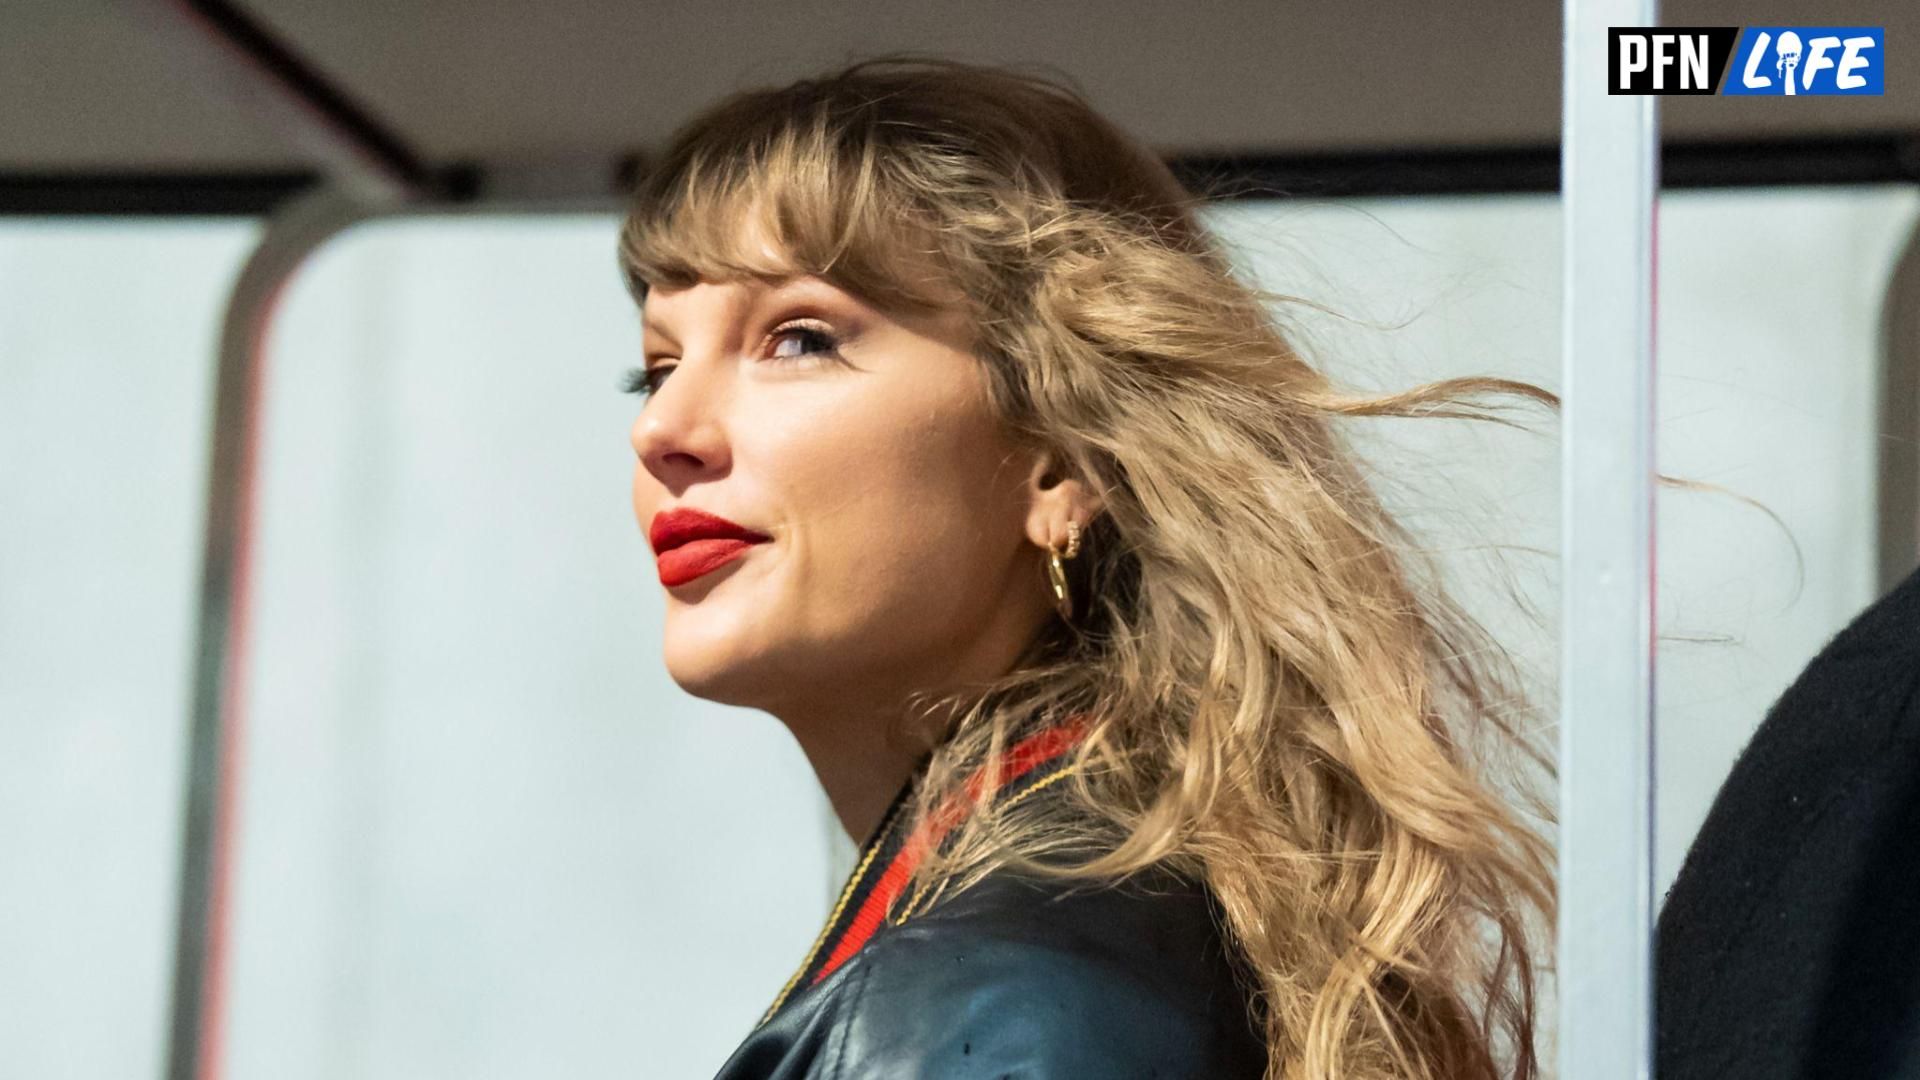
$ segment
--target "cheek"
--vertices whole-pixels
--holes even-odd
[[[793,487],[781,494],[795,517],[797,573],[793,585],[816,616],[865,624],[875,633],[896,634],[904,626],[936,633],[991,599],[992,579],[999,571],[997,552],[1008,544],[1009,523],[1017,529],[997,467],[1004,452],[987,445],[976,428],[935,422],[909,428],[877,425],[857,432],[847,431],[830,446],[815,441],[804,453],[797,447],[786,456]]]

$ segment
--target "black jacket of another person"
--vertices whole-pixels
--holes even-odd
[[[1264,1073],[1266,1045],[1251,1019],[1240,966],[1222,941],[1216,904],[1204,886],[1161,872],[1098,888],[1032,879],[997,870],[975,886],[925,906],[900,888],[917,843],[939,842],[936,834],[906,835],[903,811],[910,788],[903,788],[861,855],[826,926],[801,968],[718,1074],[718,1080],[1229,1080],[1258,1080]],[[998,803],[1040,796],[1063,775],[1067,741],[1043,733],[1015,745],[1003,761],[1007,781],[991,797]]]
[[[1662,1080],[1759,1080],[1920,1078],[1920,572],[1915,572],[1836,635],[1776,702],[1731,771],[1685,861],[1659,916],[1656,950],[1657,1076]]]

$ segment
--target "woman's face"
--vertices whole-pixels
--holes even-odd
[[[1054,532],[1033,456],[1006,438],[988,407],[986,374],[971,349],[972,328],[958,310],[900,322],[813,276],[771,284],[752,279],[649,292],[642,339],[653,391],[630,430],[637,461],[631,494],[641,532],[658,542],[657,518],[687,507],[718,516],[766,538],[743,547],[711,542],[659,561],[666,596],[665,661],[674,681],[699,697],[787,714],[892,708],[908,690],[1003,674],[1050,613],[1039,548]]]

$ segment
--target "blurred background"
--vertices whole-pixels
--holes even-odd
[[[18,0],[0,11],[0,962],[0,1077],[163,1077],[173,1062],[183,918],[214,911],[199,1025],[218,1034],[198,1074],[274,1079],[709,1076],[760,1015],[818,931],[852,852],[796,747],[772,718],[687,697],[660,664],[660,589],[628,499],[636,402],[614,384],[639,359],[639,320],[615,273],[621,195],[676,124],[717,96],[891,49],[1050,67],[1218,199],[1207,213],[1250,277],[1356,317],[1286,313],[1317,360],[1342,379],[1377,388],[1472,372],[1561,385],[1558,6],[1380,3],[1359,23],[1339,7],[1284,3],[840,4],[829,10],[767,4],[152,2]],[[1736,493],[1661,492],[1657,547],[1656,886],[1664,891],[1727,769],[1772,700],[1830,635],[1920,559],[1915,431],[1920,394],[1920,108],[1896,56],[1884,98],[1660,98],[1665,153],[1658,216],[1659,468]],[[1535,413],[1536,434],[1404,421],[1355,429],[1392,501],[1456,572],[1461,593],[1553,695],[1557,659],[1558,427]],[[224,885],[198,888],[189,797],[214,798],[206,748],[228,738]],[[1739,21],[1885,25],[1889,50],[1917,39],[1910,6],[1752,3]],[[222,562],[221,454],[251,446],[244,548]],[[250,398],[221,397],[223,342],[255,375]],[[1719,24],[1732,16],[1706,4],[1665,4],[1669,25]],[[244,441],[218,441],[236,400],[255,402]]]

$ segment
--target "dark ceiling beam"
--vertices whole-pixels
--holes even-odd
[[[15,216],[125,216],[148,217],[207,216],[264,216],[285,200],[319,180],[314,171],[164,173],[89,171],[85,172],[0,174],[0,214]]]
[[[259,116],[299,154],[332,179],[338,188],[374,203],[388,203],[433,192],[434,173],[397,133],[255,18],[228,0],[121,0],[124,7],[178,47],[178,55],[204,76],[207,83]],[[232,190],[231,176],[221,185]]]
[[[1556,192],[1560,186],[1560,151],[1557,145],[1531,147],[1253,156],[1191,156],[1170,161],[1176,173],[1195,190],[1220,198],[1408,196]],[[1710,188],[1920,182],[1920,132],[1887,132],[1832,136],[1731,140],[1668,141],[1661,151],[1661,186],[1667,190]]]
[[[1182,180],[1216,198],[1322,197],[1329,198],[1554,192],[1559,187],[1559,148],[1551,145],[1535,147],[1256,155],[1187,155],[1169,161]],[[263,214],[321,177],[317,170],[186,173],[87,171],[0,174],[0,215],[246,216]],[[1664,190],[1920,182],[1920,132],[1889,132],[1836,136],[1669,142],[1661,153]],[[423,173],[425,189],[438,192],[444,201],[465,202],[487,191],[486,170],[471,163]],[[613,165],[623,189],[636,177],[630,162]]]

